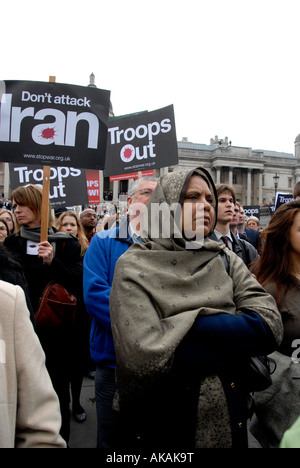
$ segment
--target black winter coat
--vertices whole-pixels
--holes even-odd
[[[29,292],[27,282],[24,274],[20,264],[16,262],[8,250],[0,243],[0,280],[16,285],[20,286],[23,290],[25,294],[28,309],[29,309],[31,321],[34,325],[34,315],[32,305],[29,296]]]
[[[69,291],[78,297],[82,295],[82,288],[83,268],[81,254],[81,246],[76,238],[66,239],[59,239],[55,242],[56,246],[55,250],[55,254],[51,265],[44,265],[42,259],[36,256],[26,254],[27,240],[15,234],[13,234],[5,239],[5,245],[7,249],[14,253],[15,258],[18,260],[22,267],[28,284],[30,298],[35,312],[37,311],[42,293],[46,285],[52,280],[61,284]]]

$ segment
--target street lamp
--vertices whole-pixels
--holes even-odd
[[[280,178],[277,173],[273,176],[274,181],[275,191],[275,202],[276,200],[276,196],[278,185],[278,183]]]

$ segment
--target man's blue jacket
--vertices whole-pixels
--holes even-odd
[[[95,363],[104,367],[109,367],[114,368],[116,363],[115,353],[111,328],[109,304],[109,300],[116,262],[123,253],[126,252],[132,243],[132,239],[128,234],[127,227],[128,225],[126,221],[126,236],[123,229],[120,234],[120,227],[102,231],[95,235],[85,254],[84,261],[83,289],[84,293],[84,299],[87,311],[92,317],[92,321],[90,339],[90,345],[91,357]]]

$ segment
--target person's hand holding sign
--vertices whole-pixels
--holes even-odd
[[[51,265],[53,258],[53,248],[51,244],[47,241],[45,241],[38,244],[39,247],[38,252],[38,256],[43,259],[43,263],[46,264]]]

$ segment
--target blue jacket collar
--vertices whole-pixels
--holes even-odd
[[[129,245],[133,244],[133,241],[130,235],[129,230],[129,217],[127,217],[125,221],[121,223],[116,232],[116,239],[122,242],[125,242],[131,244]]]

